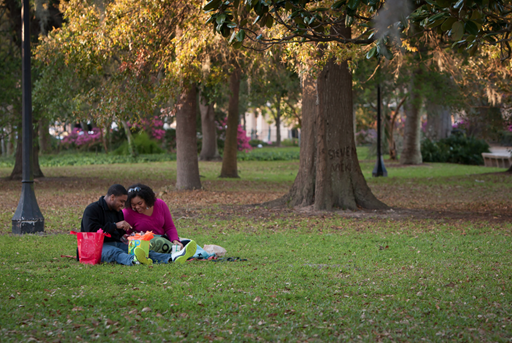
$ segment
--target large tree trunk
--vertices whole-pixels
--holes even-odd
[[[201,185],[199,173],[197,150],[196,125],[197,107],[197,95],[196,86],[192,84],[187,87],[183,92],[177,105],[176,118],[176,135],[177,157],[177,179],[176,188],[179,190],[186,190],[201,189]]]
[[[16,150],[15,159],[15,164],[12,172],[9,178],[12,180],[22,180],[22,136],[21,129],[18,133],[17,138]],[[45,177],[40,167],[38,155],[39,154],[38,135],[38,125],[33,131],[32,161],[33,177],[36,178],[40,178]],[[14,132],[11,134],[15,134]]]
[[[241,75],[241,71],[239,67],[237,67],[230,76],[229,84],[230,90],[230,95],[228,109],[228,113],[226,135],[221,172],[220,177],[234,178],[238,178],[237,161],[237,136],[239,116],[239,111],[238,107],[239,103],[239,91]]]
[[[451,115],[450,110],[448,107],[443,106],[430,102],[426,105],[427,117],[426,136],[433,140],[438,140],[446,138],[449,136],[452,129]]]
[[[199,156],[199,160],[204,161],[218,161],[221,159],[219,153],[218,154],[216,127],[215,122],[214,105],[207,103],[207,99],[201,96],[199,107],[201,113],[202,139],[202,147],[201,152]]]
[[[400,164],[422,164],[422,158],[420,145],[421,131],[421,117],[420,113],[421,103],[421,95],[418,93],[419,89],[417,85],[416,77],[422,70],[414,70],[410,84],[409,93],[410,95],[405,106],[406,119],[404,131],[404,137],[403,150],[400,159]]]
[[[39,135],[40,151],[42,154],[46,154],[51,152],[51,144],[49,130],[49,121],[46,117],[42,117],[39,122]]]
[[[375,209],[384,209],[388,207],[375,197],[367,185],[358,162],[353,131],[353,111],[352,78],[347,62],[336,64],[332,59],[326,65],[316,80],[308,75],[303,79],[302,118],[300,161],[300,168],[294,183],[288,195],[272,203],[279,204],[285,202],[291,206],[305,206],[313,204],[316,210],[336,208],[349,209],[354,210],[358,208]]]

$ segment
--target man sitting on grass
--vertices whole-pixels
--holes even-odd
[[[127,199],[127,191],[121,184],[115,184],[109,187],[106,197],[102,196],[98,201],[88,205],[83,214],[81,225],[81,232],[96,232],[101,229],[112,237],[105,237],[102,250],[101,262],[114,262],[129,266],[142,263],[148,265],[152,264],[153,260],[160,263],[166,263],[173,261],[182,256],[178,261],[183,263],[189,258],[193,256],[196,250],[196,243],[192,241],[184,247],[181,251],[171,254],[158,253],[151,251],[149,253],[149,258],[147,258],[143,249],[139,247],[134,248],[134,255],[128,254],[127,232],[131,227],[124,219],[122,210]]]

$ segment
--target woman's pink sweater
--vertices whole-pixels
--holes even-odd
[[[179,239],[176,228],[174,224],[168,207],[164,201],[157,198],[154,205],[152,216],[148,216],[144,214],[141,214],[131,209],[123,209],[124,218],[133,228],[130,233],[132,232],[151,231],[155,234],[160,235],[166,235],[168,239],[172,242]]]

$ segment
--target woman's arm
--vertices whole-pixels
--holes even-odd
[[[172,242],[177,241],[179,242],[179,238],[178,235],[177,230],[173,222],[171,214],[169,208],[166,203],[162,200],[158,199],[157,201],[160,200],[160,207],[162,217],[163,216],[164,220],[163,229],[168,239]]]

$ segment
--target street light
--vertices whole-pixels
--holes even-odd
[[[29,0],[23,0],[22,3],[22,140],[22,190],[20,200],[17,208],[12,220],[12,232],[16,234],[32,233],[44,231],[44,218],[38,206],[34,191],[32,161],[32,134],[33,130],[32,125],[31,77],[31,63],[29,21],[30,17]]]
[[[386,177],[387,175],[387,171],[385,167],[381,152],[381,96],[380,83],[377,86],[377,161],[375,166],[372,172],[372,176],[375,177],[383,176]]]

